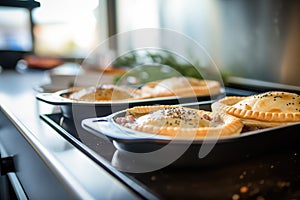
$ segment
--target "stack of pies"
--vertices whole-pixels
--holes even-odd
[[[216,138],[237,135],[245,131],[248,131],[300,122],[300,96],[294,93],[282,92],[269,92],[251,96],[243,97],[232,96],[226,97],[212,104],[212,112],[208,111],[193,109],[187,107],[167,105],[151,106],[140,106],[127,109],[126,116],[116,118],[115,121],[119,125],[130,129],[148,133],[161,135],[180,138],[198,139],[211,138]]]
[[[274,91],[246,97],[238,97],[232,96],[226,97],[222,99],[217,102],[213,103],[212,108],[213,112],[218,112],[216,113],[224,112],[227,114],[237,117],[242,120],[242,121],[245,126],[261,128],[271,127],[290,124],[300,121],[300,96],[297,94],[285,92]]]
[[[154,97],[177,96],[181,97],[194,96],[201,96],[214,95],[220,93],[221,87],[219,82],[218,81],[210,80],[200,80],[195,78],[189,77],[173,77],[171,78],[165,79],[157,81],[147,83],[141,88],[141,92],[143,96]]]

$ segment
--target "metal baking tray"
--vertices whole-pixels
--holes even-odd
[[[100,137],[106,136],[110,139],[118,151],[115,156],[118,160],[118,164],[122,161],[128,162],[122,166],[130,165],[130,160],[134,160],[133,165],[150,165],[159,162],[164,162],[160,164],[166,164],[166,159],[161,159],[161,155],[165,153],[165,158],[174,157],[173,162],[168,164],[179,166],[185,165],[196,166],[209,166],[234,162],[243,159],[248,159],[255,156],[269,152],[274,152],[296,146],[300,144],[300,123],[276,127],[272,128],[268,128],[241,133],[240,135],[216,139],[197,139],[193,140],[173,139],[169,137],[157,135],[153,135],[137,131],[125,129],[115,123],[114,119],[125,115],[126,111],[122,110],[105,117],[87,118],[82,121],[82,127],[88,131]],[[205,110],[209,110],[211,103],[199,103],[195,104],[189,104],[189,107]],[[158,151],[161,153],[157,159],[154,157],[148,158],[147,153]],[[166,147],[168,151],[160,151]],[[141,153],[144,156],[136,156]]]
[[[123,110],[131,107],[143,105],[168,104],[181,104],[186,103],[207,101],[212,100],[210,101],[216,100],[225,96],[225,88],[218,94],[210,96],[204,96],[182,97],[175,97],[177,96],[169,97],[165,97],[153,98],[134,100],[110,101],[102,102],[91,102],[77,101],[64,97],[67,96],[72,92],[70,88],[65,90],[61,90],[53,93],[39,93],[36,95],[36,99],[43,102],[53,105],[59,106],[63,115],[68,118],[72,119],[75,118],[79,120],[83,119],[87,117],[97,117],[106,116],[115,112]],[[244,91],[237,91],[237,93],[240,92],[242,93]]]

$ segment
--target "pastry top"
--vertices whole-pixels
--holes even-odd
[[[136,119],[134,125],[137,126],[151,125],[156,126],[163,126],[176,127],[189,128],[208,127],[210,122],[210,120],[209,122],[210,116],[206,113],[202,113],[198,111],[193,109],[189,109],[181,107],[177,107],[173,106],[174,107],[166,107],[162,109],[157,110],[141,116]]]
[[[220,89],[221,87],[219,82],[218,81],[208,80],[200,80],[195,78],[189,77],[173,77],[167,79],[151,82],[150,82],[146,84],[141,88],[141,92],[142,92],[144,96],[158,97],[167,96],[205,96],[207,95],[220,93]]]
[[[193,109],[179,106],[165,105],[159,106],[139,106],[128,109],[126,116],[115,119],[117,123],[130,129],[167,136],[193,139],[194,137],[198,139],[208,137],[219,137],[238,134],[241,132],[243,125],[239,119],[229,115],[223,114],[213,115],[213,113],[208,111]]]
[[[105,84],[104,85],[79,89],[77,88],[69,89],[72,91],[69,95],[65,95],[65,97],[73,100],[80,101],[92,102],[103,101],[109,101],[124,100],[128,99],[135,100],[145,99],[159,97],[178,96],[182,97],[203,96],[212,95],[220,93],[221,88],[219,82],[211,80],[199,80],[194,78],[184,77],[172,77],[174,78],[165,79],[160,81],[150,82],[146,84],[140,89],[135,89],[129,87]]]
[[[254,120],[270,122],[286,123],[287,122],[296,122],[300,121],[300,96],[297,94],[287,92],[275,91],[273,92],[268,92],[256,95],[245,97],[226,97],[213,104],[213,110],[218,110],[223,109],[227,113],[240,118],[244,119]]]
[[[261,94],[257,95],[254,95],[246,98],[233,105],[233,107],[241,109],[258,111],[259,112],[267,112],[280,113],[278,112],[287,113],[300,113],[300,96],[296,94],[284,92],[270,92]]]
[[[100,85],[102,86],[85,88],[73,92],[67,97],[73,100],[82,101],[92,102],[97,101],[106,101],[123,100],[138,97],[138,93],[136,93],[134,89],[129,89],[120,87],[113,85]]]

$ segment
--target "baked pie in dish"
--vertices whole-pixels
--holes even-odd
[[[147,83],[141,88],[141,92],[143,96],[155,97],[176,96],[184,97],[191,96],[203,96],[212,95],[220,93],[220,91],[221,87],[219,82],[218,81],[210,80],[200,80],[195,78],[189,77],[174,77],[170,78],[157,81]]]
[[[139,93],[136,89],[128,88],[112,85],[100,85],[102,86],[95,87],[91,87],[79,89],[74,89],[67,97],[67,98],[78,101],[94,102],[103,101],[110,101],[123,100],[128,99],[139,98],[140,94]]]
[[[215,114],[211,112],[202,110],[193,109],[185,107],[172,105],[160,105],[156,106],[138,106],[127,109],[125,117],[116,117],[115,122],[121,126],[133,130],[154,134],[179,138],[190,139],[194,139],[215,138],[236,135],[240,133],[243,127],[241,120],[225,113]]]
[[[274,91],[246,97],[229,96],[222,99],[212,104],[212,108],[213,112],[224,112],[233,116],[240,118],[246,126],[263,128],[289,124],[297,122],[300,122],[300,97],[298,94],[286,92],[277,91]]]

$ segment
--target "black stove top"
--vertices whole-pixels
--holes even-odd
[[[103,135],[103,138],[94,135],[86,131],[71,120],[62,116],[59,112],[55,114],[41,115],[42,118],[60,134],[100,165],[125,182],[131,187],[147,199],[154,197],[161,199],[300,199],[300,146],[294,145],[289,148],[281,149],[252,157],[247,158],[228,163],[203,167],[195,166],[169,166],[155,171],[143,173],[130,173],[119,171],[120,167],[115,165],[126,165],[122,159],[122,152],[116,149],[111,141]],[[118,170],[118,174],[113,172]]]

